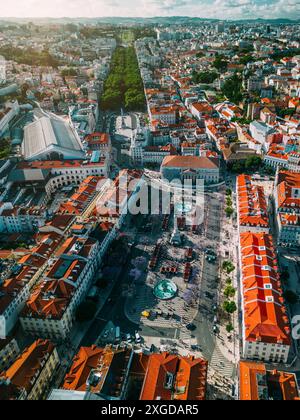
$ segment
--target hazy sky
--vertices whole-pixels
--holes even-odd
[[[242,17],[247,18],[257,17],[266,18],[288,17],[293,18],[300,18],[300,0],[187,0],[1,0],[0,17],[91,17],[114,16],[136,16],[143,17],[179,15],[233,19]]]

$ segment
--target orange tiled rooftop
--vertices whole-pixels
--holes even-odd
[[[279,343],[289,345],[291,344],[289,319],[283,296],[278,267],[272,236],[262,233],[251,233],[247,232],[240,235],[241,263],[243,286],[243,296],[244,314],[245,332],[246,340],[251,341],[255,341],[260,340],[267,343]]]

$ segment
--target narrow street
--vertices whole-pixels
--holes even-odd
[[[196,336],[204,357],[210,362],[210,368],[216,371],[217,373],[233,379],[235,375],[235,367],[223,354],[219,346],[217,341],[224,343],[225,338],[220,336],[218,341],[213,331],[215,312],[212,310],[213,306],[219,307],[219,275],[221,259],[221,224],[223,207],[221,204],[222,195],[210,195],[206,196],[207,210],[206,223],[204,237],[204,243],[208,246],[212,246],[218,255],[218,262],[215,264],[209,263],[205,257],[204,259],[201,284],[201,302],[198,315],[194,323],[198,326],[196,332]]]

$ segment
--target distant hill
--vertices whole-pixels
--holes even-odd
[[[61,18],[13,18],[14,17],[2,19],[0,22],[1,24],[8,23],[27,23],[32,22],[38,24],[56,23],[56,24],[79,23],[84,24],[93,23],[91,24],[100,23],[112,24],[116,25],[121,24],[126,24],[130,25],[135,24],[162,24],[166,25],[171,24],[183,24],[207,22],[217,22],[219,19],[209,19],[194,17],[176,16],[171,17],[155,17],[151,18],[133,17],[106,17],[84,18],[79,17],[77,18],[71,18],[67,17]]]
[[[80,24],[95,24],[100,23],[114,25],[145,25],[149,24],[156,25],[176,25],[210,23],[220,22],[220,19],[201,18],[197,17],[179,16],[162,17],[158,16],[158,17],[147,18],[139,17],[105,17],[85,18],[81,17],[75,18],[66,17],[62,18],[12,18],[1,18],[0,23],[2,25],[15,23],[24,24],[31,22],[38,24],[67,24],[71,23]],[[285,24],[291,24],[300,23],[300,19],[294,20],[285,18],[267,19],[257,18],[259,19],[247,19],[231,20],[227,22],[236,23],[247,23],[270,24],[276,25]]]
[[[300,23],[300,19],[293,20],[291,19],[285,18],[269,19],[265,19],[260,18],[256,19],[238,20],[235,21],[237,22],[241,22],[241,23],[245,22],[254,23],[279,25],[282,24],[295,24]]]

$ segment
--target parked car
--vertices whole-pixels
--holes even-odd
[[[191,331],[195,331],[197,328],[198,327],[194,324],[191,323],[186,326],[187,330]]]
[[[197,345],[192,345],[191,348],[193,351],[197,351],[201,352],[202,350],[201,346]]]
[[[142,339],[138,332],[136,332],[135,335],[135,342],[138,344],[142,342]]]

